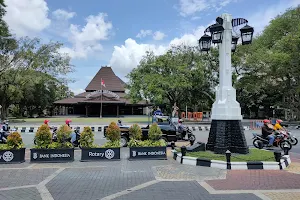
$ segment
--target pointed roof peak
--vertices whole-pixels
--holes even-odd
[[[102,66],[94,77],[85,89],[86,91],[90,91],[101,90],[101,83],[101,79],[103,80],[106,87],[103,87],[102,89],[104,89],[112,91],[112,92],[119,91],[125,92],[125,87],[124,89],[125,83],[117,76],[116,76],[114,72],[110,66]]]

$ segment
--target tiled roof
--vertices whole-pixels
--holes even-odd
[[[101,90],[101,79],[101,77],[104,82],[106,87],[103,87],[102,89],[107,90],[109,90],[113,92],[118,91],[125,91],[125,87],[124,89],[125,83],[117,76],[116,76],[111,67],[101,67],[100,69],[88,85],[85,89],[87,91]]]

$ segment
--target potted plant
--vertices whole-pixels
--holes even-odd
[[[53,142],[52,139],[52,134],[51,134],[49,126],[45,124],[43,124],[38,130],[35,135],[34,139],[36,144],[31,150],[31,162],[67,162],[74,161],[74,150],[73,146],[69,141],[70,135],[72,131],[70,127],[67,125],[62,125],[57,132],[57,142]]]
[[[141,141],[142,135],[142,131],[140,127],[136,124],[132,125],[129,129],[130,139],[129,144],[130,150],[130,160],[141,159],[167,159],[166,145],[165,141],[161,139],[162,137],[162,132],[159,126],[155,123],[150,126],[150,128],[148,134],[148,139],[143,141]]]
[[[106,160],[119,160],[120,158],[120,129],[115,122],[112,122],[108,127],[106,131],[107,131],[107,138],[110,140],[104,144],[105,145],[99,146],[94,144],[94,133],[93,133],[91,128],[89,127],[85,127],[82,133],[81,132],[80,143],[82,148],[81,155],[81,161],[85,161]]]
[[[7,143],[5,144],[0,144],[0,162],[1,164],[6,163],[20,163],[25,162],[25,151],[24,144],[22,140],[21,135],[17,132],[16,131],[12,133],[7,137]]]

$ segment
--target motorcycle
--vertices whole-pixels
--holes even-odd
[[[284,134],[287,140],[294,146],[298,144],[298,139],[294,136],[290,133],[292,132],[286,131],[282,131],[282,134]]]
[[[1,127],[0,132],[0,144],[6,144],[7,142],[7,137],[13,132],[17,130],[15,128],[11,129],[7,130],[9,131],[4,131]]]
[[[192,130],[190,129],[188,128],[190,127],[185,127],[182,133],[177,132],[177,138],[180,140],[185,140],[189,141],[193,143],[196,139],[195,135],[194,135]],[[186,140],[186,136],[187,134],[187,138]]]
[[[276,136],[275,134],[275,139],[273,145],[273,146],[278,147],[280,147],[283,151],[286,145],[290,151],[292,148],[292,144],[287,140],[283,134],[277,134]],[[267,147],[269,143],[269,140],[261,135],[255,134],[257,133],[252,133],[253,135],[253,143],[254,147],[259,148],[257,149],[262,149],[263,147]]]
[[[80,140],[80,133],[78,129],[75,129],[74,132],[76,134],[76,138],[75,141],[72,142],[71,140],[71,136],[68,140],[69,142],[73,144],[72,145],[75,147],[77,147],[81,148],[79,140]]]

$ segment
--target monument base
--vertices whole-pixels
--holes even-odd
[[[207,144],[206,149],[214,152],[217,154],[225,154],[226,151],[230,149],[231,153],[236,153],[245,154],[249,153],[249,148],[248,148],[244,133],[244,130],[242,125],[241,120],[212,120]]]

